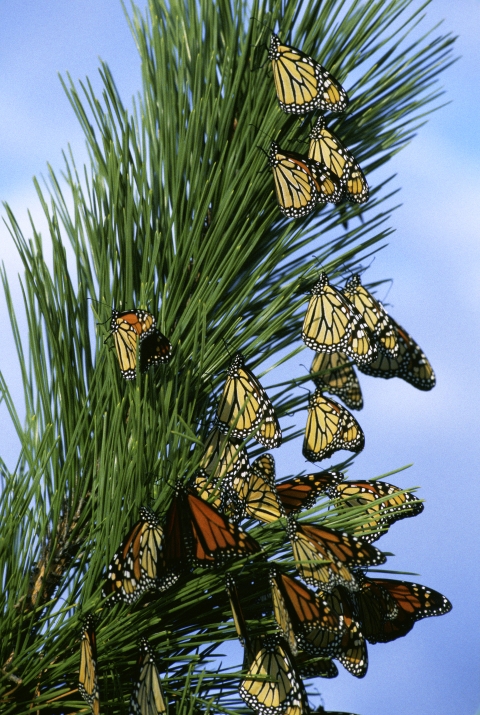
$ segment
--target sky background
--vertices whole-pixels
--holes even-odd
[[[366,446],[348,476],[365,480],[412,462],[414,467],[390,480],[401,487],[422,486],[418,494],[427,501],[423,515],[395,524],[378,545],[395,553],[387,567],[420,574],[409,578],[439,590],[453,602],[453,611],[445,617],[422,620],[405,639],[369,647],[369,670],[364,680],[356,680],[339,666],[340,676],[332,681],[313,681],[327,709],[370,715],[474,715],[480,712],[480,629],[478,616],[480,581],[478,562],[480,505],[478,387],[480,276],[480,141],[479,136],[480,0],[434,0],[427,11],[429,27],[444,18],[443,31],[460,35],[455,50],[462,58],[440,77],[450,104],[434,114],[412,143],[389,163],[403,204],[393,215],[392,224],[396,231],[367,274],[369,280],[395,279],[387,297],[391,314],[419,343],[435,368],[438,386],[426,394],[399,380],[388,381],[360,376],[366,407],[357,415],[366,435]],[[107,62],[126,105],[141,86],[137,52],[118,0],[4,0],[0,7],[0,199],[8,202],[28,235],[27,209],[31,210],[37,224],[43,226],[31,177],[46,174],[47,161],[59,172],[62,167],[61,153],[70,142],[78,165],[87,159],[83,136],[56,74],[68,71],[75,80],[89,77],[99,94],[98,56]],[[0,255],[11,278],[22,269],[5,226],[0,225]],[[19,374],[8,356],[12,343],[2,339],[0,367],[11,386]],[[4,411],[0,411],[2,431],[9,450],[3,457],[12,465],[15,444]],[[291,471],[280,450],[277,465],[280,478]],[[306,352],[298,362],[310,360]],[[0,297],[2,315],[6,306]]]

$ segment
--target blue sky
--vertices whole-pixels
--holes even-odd
[[[366,435],[366,446],[349,475],[360,479],[375,476],[413,461],[414,467],[390,480],[403,487],[422,486],[419,495],[427,501],[423,515],[397,523],[378,545],[395,553],[387,567],[420,574],[411,578],[443,592],[455,605],[450,615],[421,621],[407,637],[390,644],[371,646],[368,675],[359,681],[343,671],[337,680],[314,682],[328,709],[375,715],[474,715],[480,710],[480,636],[477,613],[480,588],[478,561],[480,501],[478,443],[478,375],[475,365],[479,355],[480,269],[479,231],[480,221],[480,160],[478,78],[480,63],[480,0],[434,0],[427,12],[430,26],[444,17],[444,30],[459,34],[456,53],[463,57],[441,77],[450,104],[432,116],[413,142],[390,162],[403,206],[393,214],[392,224],[396,231],[369,271],[369,279],[394,278],[388,297],[391,313],[419,342],[437,371],[437,387],[425,394],[398,380],[385,381],[361,376],[366,408],[358,416]],[[62,166],[61,152],[70,143],[79,164],[86,158],[83,137],[56,74],[68,71],[76,81],[88,75],[99,91],[98,56],[107,61],[126,104],[140,86],[140,72],[135,47],[118,0],[38,0],[34,2],[11,0],[0,5],[0,199],[8,201],[26,231],[27,208],[42,224],[31,177],[45,174],[47,160],[59,171]],[[0,255],[11,277],[21,269],[5,227],[0,226]],[[17,378],[15,367],[8,363],[4,342],[0,365],[9,384]],[[279,477],[291,471],[279,452]],[[8,434],[4,412],[0,412],[3,432]]]

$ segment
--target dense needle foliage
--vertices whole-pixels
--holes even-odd
[[[77,691],[79,616],[89,611],[101,616],[97,632],[102,712],[125,713],[138,633],[146,632],[163,659],[166,693],[177,693],[177,712],[243,710],[236,693],[240,663],[227,672],[208,659],[214,645],[236,637],[224,592],[224,572],[198,571],[165,593],[146,597],[135,607],[104,608],[100,592],[106,566],[143,503],[163,514],[169,504],[176,477],[189,478],[197,468],[218,391],[231,352],[241,348],[251,368],[287,357],[286,348],[297,349],[306,289],[316,280],[319,264],[329,271],[351,267],[382,245],[391,229],[392,189],[376,184],[374,169],[385,163],[411,138],[427,112],[438,105],[437,74],[450,63],[452,37],[418,31],[424,6],[412,0],[318,0],[290,2],[225,0],[153,0],[145,17],[134,7],[130,18],[142,65],[143,86],[133,109],[125,107],[106,64],[100,68],[105,90],[96,98],[88,81],[78,87],[68,79],[64,86],[84,131],[91,158],[90,166],[77,168],[71,155],[65,156],[65,173],[60,179],[50,170],[47,190],[37,187],[50,231],[42,237],[32,224],[26,235],[7,206],[8,225],[25,269],[21,281],[29,340],[20,335],[7,276],[2,275],[24,386],[24,404],[15,404],[1,375],[0,387],[22,447],[14,472],[2,467],[0,505],[1,618],[0,623],[0,702],[3,713],[34,711],[69,712],[85,706]],[[331,123],[362,164],[372,189],[367,205],[327,206],[299,220],[286,220],[279,214],[264,153],[273,138],[291,150],[305,152],[310,122],[281,113],[265,53],[271,29],[327,66],[347,88],[351,101],[348,112]],[[111,309],[147,308],[174,345],[171,362],[128,383],[120,377],[117,359],[106,337]],[[306,395],[299,395],[294,382],[269,391],[284,425],[298,429],[293,412]],[[268,554],[285,560],[283,527],[279,524],[251,529]],[[244,564],[235,562],[229,568],[238,572]]]

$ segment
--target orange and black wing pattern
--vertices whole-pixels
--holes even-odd
[[[385,354],[391,358],[396,358],[399,352],[398,339],[397,333],[394,322],[386,312],[383,306],[361,283],[361,279],[359,274],[354,274],[347,282],[343,290],[344,294],[361,314],[370,330],[374,336],[380,348],[379,352]]]
[[[358,422],[348,410],[336,402],[324,396],[318,388],[309,400],[308,414],[303,445],[303,454],[310,462],[320,461],[329,457],[337,451],[343,449],[357,453],[364,448],[365,440],[364,433]]]
[[[255,553],[260,550],[259,544],[251,537],[217,511],[214,507],[189,490],[185,491],[179,488],[167,513],[165,530],[166,548],[166,564],[170,569],[183,568],[188,565],[208,567],[217,565],[235,556],[240,557]]]
[[[114,309],[112,311],[110,326],[110,332],[113,337],[120,368],[121,375],[126,379],[133,379],[136,377],[137,355],[137,344],[155,331],[156,322],[154,317],[146,311],[134,309],[121,312]]]
[[[362,624],[362,630],[366,638],[370,643],[389,642],[406,635],[413,627],[416,621],[427,617],[443,615],[449,612],[452,606],[446,597],[434,590],[419,584],[392,579],[370,578],[363,576],[361,588],[355,595],[358,616]]]
[[[436,378],[432,367],[426,356],[420,347],[400,325],[390,318],[396,329],[399,352],[397,358],[392,358],[385,354],[380,352],[375,360],[368,365],[359,365],[359,369],[365,374],[387,379],[398,377],[411,384],[418,389],[425,391],[431,390],[436,385]]]
[[[160,677],[155,660],[155,655],[147,639],[143,637],[140,641],[140,645],[137,663],[137,676],[134,684],[131,698],[129,711],[130,715],[162,715],[168,711],[162,690]]]
[[[270,638],[266,637],[258,643],[255,655],[247,673],[240,683],[239,692],[240,696],[250,708],[260,715],[280,715],[289,707],[294,705],[300,700],[301,684],[300,677],[297,672],[287,643],[281,638]],[[262,680],[257,678],[263,676]]]
[[[376,343],[369,329],[361,315],[355,307],[342,293],[329,283],[327,274],[322,272],[318,281],[311,290],[311,296],[303,323],[302,338],[307,346],[318,352],[327,353],[341,352],[358,365],[368,365],[375,359],[377,352]]]
[[[245,477],[233,478],[231,483],[239,506],[239,513],[235,518],[242,518],[246,516],[268,523],[276,520],[286,515],[284,511],[275,487],[275,468],[273,456],[267,453],[258,458],[252,463],[249,474]]]
[[[300,50],[281,42],[280,38],[276,34],[272,33],[268,56],[269,61],[271,61],[275,86],[280,107],[285,112],[300,115],[318,109],[323,111],[344,112],[348,103],[348,98],[347,94],[339,82],[324,67]]]
[[[328,353],[317,352],[312,362],[310,370],[314,383],[321,391],[325,391],[338,397],[342,400],[349,409],[361,410],[363,407],[363,398],[360,385],[354,368],[351,362],[345,353],[340,352]]]
[[[345,197],[352,202],[363,203],[369,199],[369,188],[363,172],[352,153],[327,126],[324,117],[319,117],[310,134],[310,143],[308,157],[326,165],[340,180],[344,188]]]
[[[220,398],[217,413],[217,426],[220,431],[236,439],[245,439],[260,426],[264,419],[266,424],[256,432],[255,438],[269,448],[278,446],[281,442],[281,431],[270,399],[258,380],[246,366],[242,355],[238,352],[233,359],[229,368],[226,381]]]
[[[133,603],[146,591],[152,589],[164,590],[172,585],[178,579],[172,574],[168,575],[165,570],[164,547],[164,532],[156,515],[146,507],[140,507],[140,519],[133,526],[115,554],[108,568],[106,581],[103,588],[103,596],[109,597],[109,603],[115,603],[121,601],[128,603]]]
[[[82,697],[88,704],[92,711],[93,715],[99,715],[100,711],[100,706],[97,667],[97,650],[96,645],[95,622],[92,615],[87,615],[83,622],[80,647],[79,691]]]
[[[292,478],[284,482],[276,484],[276,490],[286,514],[296,513],[303,509],[308,509],[314,505],[319,494],[326,494],[329,487],[333,487],[335,484],[343,481],[344,477],[343,473],[332,471],[323,471]]]
[[[172,347],[170,342],[167,337],[157,330],[153,330],[149,335],[145,336],[140,345],[140,369],[143,374],[150,368],[162,363],[168,362],[171,356],[171,351]]]
[[[366,514],[370,517],[366,523],[354,527],[354,535],[355,535],[370,543],[379,539],[389,526],[399,520],[420,514],[423,510],[423,503],[414,495],[386,482],[361,480],[352,482],[344,481],[327,487],[327,493],[331,498],[340,500],[337,505],[338,509],[349,509],[367,505]]]
[[[326,167],[298,153],[281,149],[276,142],[272,142],[268,156],[268,162],[273,174],[276,196],[280,210],[288,217],[298,218],[306,215],[312,211],[317,203],[322,202],[338,203],[342,197],[342,187],[337,177]]]
[[[342,617],[333,612],[326,603],[297,579],[272,569],[270,578],[275,618],[278,626],[288,643],[293,653],[296,654],[298,649],[302,649],[309,653],[323,657],[334,654],[342,633],[343,627]]]
[[[386,558],[378,549],[346,533],[313,524],[298,524],[290,517],[287,532],[291,542],[295,561],[299,572],[306,583],[328,591],[339,585],[343,586],[352,591],[358,589],[358,581],[352,569],[356,567],[372,566],[384,563]]]

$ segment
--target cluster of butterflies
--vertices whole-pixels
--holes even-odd
[[[326,119],[322,115],[315,124],[309,135],[310,144],[307,157],[295,152],[282,150],[276,142],[272,142],[268,156],[269,165],[272,169],[279,208],[287,216],[297,218],[310,213],[317,203],[331,202],[336,204],[345,198],[353,202],[364,203],[369,199],[369,189],[364,174],[352,153],[326,124]],[[268,56],[272,64],[274,81],[280,108],[290,114],[301,115],[316,110],[338,112],[345,111],[349,97],[339,82],[324,67],[300,50],[281,42],[276,34],[272,33]]]
[[[358,274],[352,276],[341,291],[330,284],[327,275],[323,272],[313,288],[303,325],[302,337],[307,346],[317,351],[310,370],[317,389],[310,399],[303,451],[304,456],[311,461],[318,461],[330,457],[335,451],[343,449],[358,453],[364,446],[364,434],[358,422],[346,408],[324,395],[324,391],[337,396],[351,409],[361,410],[363,406],[362,394],[353,363],[365,374],[385,378],[399,377],[421,390],[431,390],[435,385],[436,378],[432,366],[419,346],[395,320],[387,314],[381,303],[362,285]]]
[[[265,589],[260,589],[257,601],[276,624],[276,633],[258,633],[246,626],[240,584],[227,575],[226,588],[236,630],[244,649],[244,674],[239,687],[240,698],[259,715],[306,715],[312,712],[301,677],[336,677],[336,659],[352,674],[362,678],[368,669],[367,643],[387,642],[407,634],[418,619],[447,613],[452,607],[447,599],[432,589],[404,581],[366,577],[366,569],[385,563],[385,555],[372,544],[396,521],[421,513],[423,505],[415,496],[383,481],[346,481],[341,472],[323,471],[276,482],[274,457],[267,452],[250,464],[244,441],[252,437],[269,450],[281,446],[282,434],[273,404],[239,352],[231,362],[219,400],[215,424],[203,445],[198,468],[188,484],[178,482],[170,504],[161,517],[145,505],[111,560],[102,592],[109,606],[121,602],[133,604],[148,590],[164,592],[195,567],[220,567],[233,558],[255,558],[265,564],[261,545],[238,524],[245,519],[284,525],[297,572],[295,576],[279,566],[266,562],[266,591],[272,593],[265,608]],[[354,365],[366,374],[389,378],[397,375],[423,391],[433,388],[436,376],[420,347],[385,311],[355,274],[341,291],[332,286],[323,272],[312,290],[301,334],[305,344],[317,352],[310,369],[317,388],[310,400],[302,454],[310,461],[321,461],[341,449],[360,451],[365,443],[362,430],[348,410],[322,393],[337,395],[350,409],[361,409],[364,403]],[[322,115],[311,130],[308,156],[282,150],[273,142],[268,156],[280,209],[286,216],[299,217],[309,213],[318,202],[348,200],[363,204],[369,197],[367,181],[353,155],[328,127]],[[326,69],[299,50],[283,43],[273,32],[268,53],[280,106],[285,112],[301,115],[314,110],[344,112],[349,101],[345,90]],[[128,380],[171,357],[171,343],[157,328],[154,316],[142,309],[112,311],[110,326],[122,376]],[[129,715],[161,715],[169,711],[154,653],[147,639],[141,637]],[[91,614],[84,617],[81,637],[79,691],[95,715],[100,713],[95,620]],[[351,534],[297,518],[300,511],[311,508],[321,494],[330,498],[338,513],[356,508],[363,516]]]
[[[261,715],[306,715],[310,711],[301,677],[335,677],[339,672],[333,660],[338,660],[353,676],[364,677],[368,664],[366,643],[388,642],[407,634],[418,619],[447,613],[451,608],[449,601],[436,591],[414,583],[389,579],[368,578],[364,569],[385,563],[385,555],[372,545],[397,520],[420,514],[424,505],[413,495],[383,481],[346,481],[342,472],[324,471],[276,483],[273,457],[267,453],[255,461],[245,482],[245,516],[267,523],[286,516],[286,532],[291,544],[295,566],[303,581],[268,563],[271,594],[271,609],[277,625],[278,633],[250,636],[236,585],[231,577],[227,575],[227,590],[238,636],[245,649],[244,675],[238,693],[252,709]],[[135,603],[146,590],[167,590],[190,568],[222,566],[229,558],[251,556],[261,551],[260,545],[217,508],[200,498],[194,489],[179,486],[162,522],[148,507],[140,507],[140,518],[129,531],[110,563],[103,592],[111,605],[118,602]],[[158,715],[167,711],[153,651],[142,638],[129,712],[136,715]],[[309,522],[300,523],[297,518],[299,512],[312,506],[321,494],[332,499],[338,512],[367,505],[368,520],[357,526],[353,535]],[[96,657],[94,618],[87,615],[82,632],[79,690],[96,715],[100,712]],[[248,593],[259,593],[260,608],[265,609],[263,590],[258,585]]]

